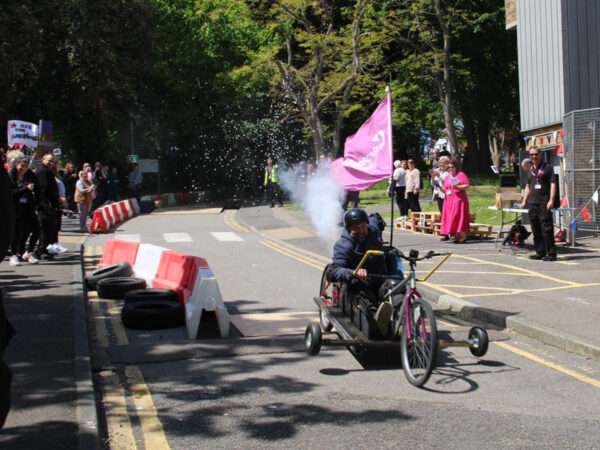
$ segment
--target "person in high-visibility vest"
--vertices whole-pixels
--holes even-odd
[[[271,207],[275,207],[275,200],[277,200],[281,208],[283,204],[281,193],[278,182],[278,166],[269,156],[267,159],[267,164],[265,168],[264,182],[264,186],[267,192],[267,196],[271,197]]]

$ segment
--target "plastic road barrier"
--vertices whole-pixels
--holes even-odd
[[[168,251],[168,249],[151,244],[141,243],[139,246],[133,269],[137,277],[144,278],[150,287],[154,287],[154,278],[156,277],[163,252]]]
[[[209,267],[205,259],[184,254],[174,251],[165,251],[162,255],[158,270],[155,278],[153,282],[153,287],[175,290],[179,295],[181,304],[185,304],[192,291],[197,273],[196,267]]]
[[[111,264],[122,262],[127,262],[133,266],[135,262],[140,244],[135,242],[117,240],[113,239],[106,240],[101,260],[98,266],[100,269]]]
[[[196,339],[200,330],[203,314],[208,313],[215,315],[221,337],[227,337],[229,333],[230,320],[229,315],[223,301],[216,279],[212,271],[208,268],[200,268],[196,277],[196,281],[191,295],[185,305],[185,310],[186,326],[189,339]]]

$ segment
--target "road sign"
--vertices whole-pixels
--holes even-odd
[[[141,159],[140,158],[139,163],[140,172],[145,173],[159,173],[159,160],[157,159]]]
[[[134,164],[138,163],[138,155],[128,155],[128,163],[130,163]]]

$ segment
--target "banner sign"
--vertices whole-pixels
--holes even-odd
[[[382,101],[372,115],[359,129],[357,133],[347,138],[345,142],[344,157],[331,162],[331,173],[344,189],[350,191],[362,191],[376,183],[391,177],[393,166],[391,114],[391,97],[390,92]]]
[[[9,120],[7,126],[8,145],[11,146],[18,144],[24,145],[32,148],[36,148],[38,144],[38,126],[32,123],[15,120]]]

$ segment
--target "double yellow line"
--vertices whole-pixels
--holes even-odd
[[[272,240],[265,240],[263,241],[259,241],[259,243],[279,253],[310,266],[321,271],[323,270],[329,261],[323,257],[305,252],[301,252],[294,248]]]
[[[124,373],[119,373],[115,367],[108,367],[99,374],[102,379],[102,385],[108,435],[111,448],[138,449],[130,417],[135,414],[139,420],[144,447],[148,449],[158,448],[165,449],[170,448],[153,402],[151,394],[146,384],[141,371],[137,366],[131,365],[125,367]],[[88,298],[91,308],[94,329],[97,345],[105,349],[112,343],[121,346],[129,344],[126,332],[121,323],[119,309],[114,300],[106,300],[98,297],[96,292],[88,291]],[[90,246],[85,249],[85,267],[87,272],[94,269],[96,259],[103,254],[103,246]],[[133,409],[128,406],[128,398],[132,399]],[[112,337],[109,330],[113,333]]]
[[[225,210],[224,215],[224,221],[226,225],[235,230],[244,233],[248,233],[252,231],[249,227],[242,225],[239,221],[236,210]]]

